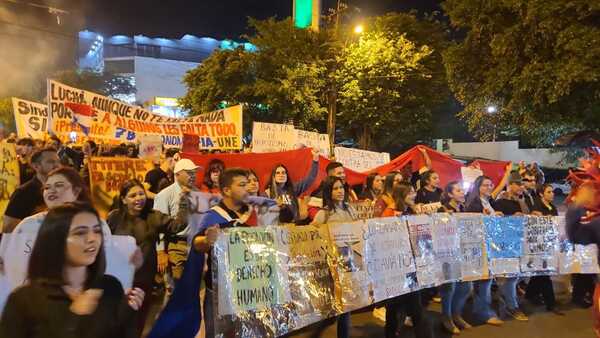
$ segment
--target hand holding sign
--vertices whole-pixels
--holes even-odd
[[[213,246],[217,239],[219,233],[219,229],[217,226],[213,226],[209,228],[208,228],[206,232],[206,239],[209,245],[212,246]]]
[[[128,304],[133,310],[138,311],[142,306],[145,296],[145,295],[144,291],[139,288],[129,288],[131,289],[127,289],[125,293],[127,297]]]

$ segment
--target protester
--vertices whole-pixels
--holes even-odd
[[[225,170],[225,166],[224,162],[218,159],[212,159],[209,163],[205,172],[203,183],[202,188],[201,186],[201,191],[207,192],[215,194],[219,194],[220,190],[219,186],[220,176],[223,172]]]
[[[47,177],[48,173],[58,167],[60,163],[55,148],[44,148],[35,152],[31,158],[31,165],[37,174],[31,180],[17,188],[12,194],[5,211],[4,217],[3,230],[4,233],[12,232],[15,226],[23,219],[46,209],[42,193],[42,187]]]
[[[465,212],[481,213],[493,216],[496,212],[493,207],[493,193],[494,187],[491,179],[486,176],[479,176],[474,182],[466,198],[466,205]],[[503,324],[503,321],[498,318],[498,316],[492,308],[491,288],[493,279],[474,281],[473,313],[476,318],[481,320],[488,324],[498,326]]]
[[[220,180],[219,185],[221,188],[222,199],[220,203],[209,210],[199,224],[200,232],[193,238],[193,245],[195,249],[202,253],[208,253],[207,266],[207,270],[205,277],[206,292],[203,306],[204,308],[205,327],[206,337],[211,338],[215,336],[213,299],[214,295],[212,269],[212,253],[211,249],[217,238],[220,229],[234,227],[250,227],[258,225],[247,223],[252,219],[256,220],[256,215],[253,216],[254,211],[247,203],[249,194],[247,189],[248,181],[248,172],[240,168],[229,168],[220,175]],[[229,336],[226,332],[224,336]]]
[[[90,140],[86,140],[83,145],[82,150],[83,154],[83,158],[80,173],[84,181],[88,186],[90,185],[89,164],[91,158],[98,155],[98,146],[94,141]]]
[[[537,187],[536,178],[535,173],[533,173],[528,169],[522,176],[521,174],[524,189],[522,194],[524,199],[527,204],[528,209],[531,211],[539,198],[539,197],[536,191]]]
[[[148,197],[152,199],[162,190],[173,183],[174,179],[174,170],[175,164],[179,161],[180,157],[179,149],[175,148],[170,148],[165,151],[164,159],[159,166],[147,172],[145,177],[144,182],[148,184],[147,191]]]
[[[313,183],[318,173],[319,153],[318,151],[313,150],[313,159],[310,170],[306,178],[295,184],[288,175],[289,171],[283,164],[276,165],[272,171],[265,193],[266,196],[277,201],[280,207],[279,223],[300,223],[308,217],[308,210],[300,210],[299,196],[303,194]]]
[[[82,162],[82,155],[70,148],[63,144],[63,143],[56,135],[52,135],[49,140],[48,145],[56,150],[61,164],[65,166],[69,166],[79,170],[81,166]]]
[[[441,201],[441,196],[443,191],[439,187],[440,181],[439,174],[432,170],[428,170],[422,174],[420,182],[421,182],[421,188],[417,192],[416,203],[423,204],[437,203]]]
[[[279,225],[279,215],[280,209],[276,201],[268,198],[264,198],[258,195],[260,186],[258,176],[251,168],[248,172],[248,181],[247,190],[249,195],[248,200],[249,203],[254,210],[257,218],[257,224],[262,225]],[[304,199],[298,199],[300,209],[298,213],[308,213],[308,207]]]
[[[521,216],[529,214],[530,212],[526,202],[523,197],[523,185],[521,177],[517,171],[512,171],[508,181],[509,185],[507,190],[499,195],[494,205],[495,210],[501,212],[506,216]],[[521,309],[518,303],[517,286],[519,279],[518,277],[508,277],[504,278],[498,278],[498,281],[502,282],[499,289],[506,304],[506,311],[508,315],[519,321],[528,321],[528,318]]]
[[[442,309],[442,325],[450,334],[460,334],[460,330],[470,329],[472,326],[464,320],[462,316],[465,303],[472,289],[472,282],[453,282],[444,284],[439,288],[441,297]],[[464,212],[465,194],[461,186],[459,181],[451,181],[445,188],[442,199],[443,211],[451,213],[459,213]]]
[[[151,209],[143,184],[134,179],[123,183],[120,190],[118,208],[110,212],[107,218],[107,222],[113,234],[118,235],[131,236],[135,238],[137,246],[142,250],[143,264],[135,273],[133,285],[143,290],[147,296],[147,300],[141,308],[138,323],[138,336],[141,336],[149,309],[157,300],[152,297],[152,289],[157,271],[157,261],[156,244],[159,233],[169,230],[172,234],[181,231],[187,224],[187,220],[173,219],[161,213]]]
[[[399,216],[405,214],[414,214],[418,208],[415,204],[416,193],[413,187],[404,181],[400,181],[399,183],[393,184],[391,188],[392,190],[391,195],[387,193],[381,196],[376,203],[374,210],[374,217],[386,217]]]
[[[348,187],[342,178],[330,176],[323,183],[323,189],[322,193],[323,201],[323,208],[316,215],[311,224],[317,226],[332,222],[349,222],[357,220],[356,213],[349,204],[349,198]],[[350,313],[345,313],[337,316],[337,338],[346,338],[350,337]],[[320,324],[313,337],[318,337],[324,330],[327,326],[328,322],[325,321]]]
[[[87,186],[83,181],[76,170],[70,167],[59,167],[50,172],[42,188],[43,202],[49,209],[57,207],[68,203],[79,202],[87,204],[91,203]],[[47,214],[47,211],[43,211],[24,219],[14,228],[14,233],[33,233],[37,234]],[[111,234],[110,230],[106,222],[102,221],[101,223],[105,238]]]
[[[550,276],[533,276],[530,279],[526,289],[525,297],[534,304],[545,304],[547,310],[558,315],[564,315],[564,313],[556,309],[556,303],[553,286]],[[554,197],[554,193],[552,185],[548,184],[544,184],[538,191],[538,196],[534,205],[532,214],[538,216],[558,216],[558,211],[556,207],[553,203]]]
[[[135,317],[134,310],[138,310],[143,302],[144,294],[142,290],[135,288],[124,291],[120,282],[112,276],[105,274],[106,261],[103,244],[103,235],[98,214],[93,208],[84,204],[67,204],[50,210],[41,227],[39,234],[32,251],[28,269],[28,283],[12,292],[8,300],[0,321],[0,337],[23,338],[49,338],[82,337],[96,338],[135,337],[135,327],[131,324]]]
[[[155,196],[153,208],[157,211],[168,216],[172,219],[187,222],[190,205],[189,197],[191,191],[197,190],[195,183],[197,170],[201,168],[188,159],[181,159],[176,163],[174,168],[175,182],[161,191]],[[179,280],[182,274],[188,251],[188,243],[192,235],[190,225],[189,224],[182,230],[175,233],[167,232],[164,237],[157,246],[158,271],[163,274],[166,273],[166,280],[167,296],[170,294],[177,280]]]
[[[35,173],[29,162],[30,162],[31,156],[34,150],[34,141],[30,138],[22,138],[17,141],[16,146],[16,151],[19,164],[20,184],[23,184],[30,180],[34,177]]]
[[[384,190],[384,176],[380,175],[376,173],[372,173],[367,176],[366,183],[362,193],[359,197],[362,200],[366,200],[375,201],[383,194]]]
[[[326,166],[326,170],[327,177],[338,177],[343,181],[345,185],[347,185],[346,178],[345,170],[343,164],[338,162],[331,162]],[[324,183],[324,180],[320,185],[310,196],[321,197],[322,195],[322,191]],[[355,192],[348,186],[349,197],[348,195],[349,201],[357,201],[358,198]]]

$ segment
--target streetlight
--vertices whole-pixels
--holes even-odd
[[[360,24],[356,26],[355,25],[354,32],[356,34],[362,34],[364,31],[364,26]]]
[[[487,112],[490,114],[492,114],[496,112],[497,110],[498,109],[494,106],[488,106],[487,108]]]

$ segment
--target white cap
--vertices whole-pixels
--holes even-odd
[[[195,170],[201,167],[197,165],[194,162],[189,159],[180,159],[176,164],[174,169],[174,173],[177,173],[183,170]]]

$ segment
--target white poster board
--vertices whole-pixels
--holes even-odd
[[[390,162],[390,153],[382,153],[358,149],[339,147],[335,147],[334,151],[336,161],[342,163],[345,167],[358,172],[365,172]]]
[[[295,149],[296,145],[296,131],[293,125],[258,122],[253,122],[252,145],[252,151],[255,153],[261,153],[287,151]]]

